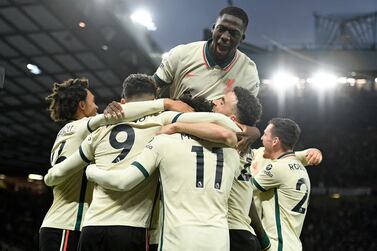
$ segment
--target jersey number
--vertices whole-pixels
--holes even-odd
[[[115,126],[111,131],[109,139],[109,142],[112,147],[116,149],[122,149],[121,153],[111,162],[113,163],[117,163],[125,158],[131,149],[134,143],[135,137],[135,133],[133,128],[128,125],[122,124],[118,124],[120,125]],[[124,132],[127,133],[127,138],[124,142],[119,142],[116,137],[120,132]]]
[[[63,149],[65,145],[66,141],[62,141],[58,149],[52,154],[50,162],[51,162],[51,166],[55,166],[54,165],[59,163],[65,160],[66,158],[65,156],[61,156]],[[55,158],[55,153],[57,154],[56,159]]]
[[[199,188],[203,188],[204,186],[204,156],[203,147],[201,146],[192,146],[191,152],[195,152],[196,154],[196,187]],[[221,189],[222,176],[223,168],[223,149],[221,148],[212,148],[212,153],[216,154],[217,159],[216,164],[216,170],[214,188],[219,190],[220,189]]]
[[[308,196],[308,187],[304,178],[300,178],[297,183],[296,186],[296,190],[300,191],[301,190],[301,186],[304,184],[306,188],[306,191],[304,196],[299,202],[292,210],[292,211],[297,212],[303,214],[305,213],[306,209],[302,207],[306,200],[307,200]]]

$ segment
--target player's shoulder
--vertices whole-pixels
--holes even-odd
[[[256,65],[254,61],[248,56],[244,53],[239,50],[237,50],[238,56],[241,62],[242,60],[242,63],[246,63],[252,67],[256,67]]]
[[[274,161],[276,166],[278,166],[282,169],[285,169],[291,171],[302,171],[306,172],[306,168],[304,166],[297,158],[293,157],[291,158],[289,158],[279,159],[275,161]]]
[[[203,41],[197,41],[195,42],[188,43],[186,44],[182,44],[178,45],[171,49],[170,53],[178,55],[176,54],[178,54],[181,56],[187,55],[188,56],[192,56],[193,51],[194,51],[199,48],[202,48],[205,44],[207,42]]]

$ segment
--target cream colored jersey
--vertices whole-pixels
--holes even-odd
[[[92,189],[93,185],[89,182],[88,184],[82,169],[81,171],[72,176],[65,182],[53,188],[53,202],[42,223],[41,227],[45,227],[74,230],[80,230],[83,216],[92,198]],[[81,143],[90,132],[88,129],[89,118],[84,118],[67,124],[62,128],[58,134],[52,149],[51,158],[51,165],[60,162],[77,150]]]
[[[268,164],[253,178],[254,191],[258,190],[261,191],[260,197],[262,205],[263,214],[261,219],[264,227],[271,241],[271,246],[270,250],[282,250],[291,251],[302,250],[301,242],[299,237],[302,229],[307,209],[311,186],[309,177],[305,167],[296,158],[293,152],[289,155],[287,155]]]
[[[238,176],[234,179],[228,203],[228,219],[229,229],[234,230],[244,230],[254,232],[250,225],[250,221],[249,212],[252,201],[253,195],[253,191],[252,186],[250,182],[252,176],[250,170],[252,159],[251,151],[241,157],[239,167],[239,172]]]
[[[81,230],[82,221],[92,197],[93,184],[87,181],[83,169],[80,169],[73,174],[68,175],[63,181],[57,184],[53,184],[53,202],[42,223],[42,227],[46,227],[62,229],[77,230]],[[97,115],[90,118],[85,118],[68,123],[59,131],[51,152],[51,164],[52,166],[62,161],[76,152],[82,142],[91,131],[107,123],[113,123],[117,120],[112,120],[106,121],[103,115]],[[133,120],[141,116],[152,113],[163,111],[163,99],[144,102],[135,102],[122,105],[125,112],[124,120]],[[50,178],[46,174],[46,179]]]
[[[83,153],[89,160],[93,160],[99,168],[115,170],[124,168],[129,165],[144,148],[147,142],[149,142],[164,123],[163,116],[149,116],[132,123],[124,123],[100,128],[96,131],[81,144],[81,148]],[[84,226],[103,226],[120,225],[147,228],[149,224],[154,198],[156,193],[158,177],[156,172],[139,185],[130,191],[124,192],[116,191],[105,189],[100,186],[95,186],[94,190],[93,199],[84,221]]]
[[[155,169],[159,168],[163,204],[160,250],[229,250],[229,235],[227,221],[227,203],[234,177],[238,175],[239,156],[235,150],[230,148],[222,148],[205,141],[193,139],[186,135],[180,134],[162,135],[155,137],[153,141],[148,144],[143,152],[137,159],[134,164],[140,171],[146,174],[154,173]]]
[[[259,90],[259,78],[255,63],[247,56],[243,53],[237,50],[233,58],[229,58],[222,66],[216,65],[209,51],[208,42],[202,41],[177,46],[171,50],[168,57],[164,58],[161,63],[155,74],[158,81],[170,85],[170,98],[179,98],[185,91],[189,90],[194,97],[200,96],[210,100],[216,99],[224,96],[224,91],[228,88],[239,86],[249,90],[252,94],[256,96]]]
[[[227,117],[221,114],[211,113],[188,113],[182,114],[174,112],[165,112],[157,116],[150,116],[137,120],[139,121],[109,126],[100,128],[85,139],[78,151],[77,151],[64,161],[51,168],[45,178],[45,182],[51,185],[56,184],[60,184],[67,177],[74,174],[80,170],[88,163],[94,160],[99,168],[106,169],[121,170],[142,150],[144,146],[154,135],[159,130],[161,126],[175,121],[188,122],[213,122],[224,126],[234,131],[239,131],[239,128]],[[153,198],[148,197],[156,180],[156,177],[152,177],[146,182],[146,186],[142,184],[128,193],[122,193],[105,189],[98,186],[95,189],[92,203],[85,219],[85,226],[92,225],[123,225],[141,227],[147,227]]]

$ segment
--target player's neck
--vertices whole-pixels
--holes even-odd
[[[293,150],[291,149],[287,150],[281,150],[275,153],[274,155],[274,159],[279,159],[288,158],[294,156],[295,156],[295,154]]]

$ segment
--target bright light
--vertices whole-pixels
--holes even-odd
[[[342,84],[346,84],[347,82],[347,78],[345,77],[340,77],[337,79],[337,83]]]
[[[130,16],[132,21],[145,27],[149,30],[153,31],[157,29],[155,25],[149,12],[145,10],[139,10],[135,12]]]
[[[4,174],[0,174],[0,180],[2,180],[6,179],[6,175]]]
[[[351,84],[350,85],[350,86],[354,86],[356,82],[357,81],[353,78],[347,78],[347,83]]]
[[[33,180],[43,180],[43,176],[38,174],[29,174],[28,177],[28,179]]]
[[[86,23],[82,21],[80,21],[78,25],[80,26],[78,27],[85,28],[86,27]]]
[[[356,79],[356,84],[360,85],[367,84],[367,80],[365,79]]]
[[[289,73],[285,72],[279,72],[273,76],[272,85],[275,89],[280,90],[284,90],[294,86],[298,84],[299,82],[299,78]]]
[[[330,73],[321,72],[314,75],[313,77],[308,79],[307,82],[315,87],[319,89],[331,89],[335,87],[337,82],[337,79],[335,75]]]
[[[27,69],[33,74],[37,75],[41,73],[41,71],[38,66],[31,64],[27,64]]]
[[[101,46],[102,50],[106,51],[110,48],[106,45],[103,45]]]
[[[377,78],[376,77],[374,81],[375,81],[376,84],[377,82]]]
[[[334,193],[329,196],[334,199],[338,199],[342,196],[338,193]]]

